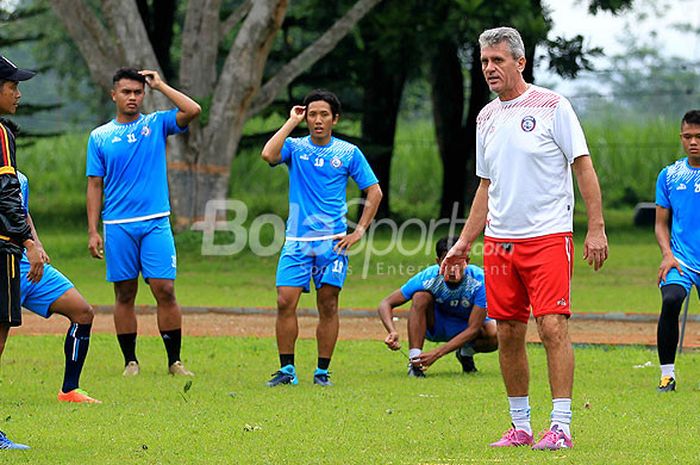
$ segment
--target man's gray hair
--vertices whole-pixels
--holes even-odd
[[[523,41],[519,32],[515,29],[511,27],[500,27],[486,30],[479,35],[479,44],[481,48],[492,47],[504,42],[506,43],[514,59],[517,59],[525,56],[525,49]]]

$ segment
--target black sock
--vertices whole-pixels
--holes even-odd
[[[64,378],[63,382],[62,391],[66,393],[79,387],[79,381],[82,370],[88,351],[92,324],[85,324],[71,323],[66,336],[64,344],[65,364]]]
[[[329,366],[331,360],[330,358],[326,358],[318,357],[318,368],[322,370],[327,370]]]
[[[686,290],[682,286],[675,284],[669,284],[661,288],[662,298],[662,306],[657,329],[657,340],[659,360],[661,365],[670,364],[674,363],[679,337],[679,317],[681,310],[682,304],[686,296]]]
[[[125,366],[130,362],[138,362],[135,353],[136,341],[137,333],[124,333],[122,334],[117,334],[117,338],[122,352],[124,357]]]
[[[165,346],[168,358],[168,366],[170,366],[174,363],[180,360],[181,338],[181,328],[165,331],[161,331],[161,335]]]
[[[294,355],[293,353],[291,354],[279,354],[280,364],[281,367],[284,367],[288,365],[294,365],[295,361],[294,359]]]

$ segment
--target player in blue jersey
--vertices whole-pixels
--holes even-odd
[[[32,282],[27,277],[30,270],[30,262],[24,254],[20,262],[20,302],[23,307],[47,319],[54,313],[63,315],[69,319],[70,323],[64,344],[65,366],[63,384],[58,394],[58,400],[63,402],[86,403],[99,403],[101,402],[91,397],[83,390],[79,388],[79,380],[88,351],[94,314],[92,308],[71,282],[59,271],[49,264],[50,260],[39,238],[29,211],[29,183],[25,175],[17,170],[20,183],[23,204],[26,214],[27,221],[30,226],[36,245],[39,249],[44,260],[43,275],[40,281]]]
[[[281,368],[267,384],[273,386],[298,383],[294,359],[295,344],[298,334],[296,308],[302,292],[309,292],[312,278],[316,289],[319,320],[316,332],[318,349],[318,364],[314,374],[313,383],[323,386],[330,386],[328,369],[339,331],[338,297],[346,277],[348,265],[347,250],[359,241],[375,216],[382,194],[377,180],[362,152],[354,145],[333,137],[332,132],[340,116],[340,102],[334,94],[325,90],[314,90],[305,97],[302,106],[294,106],[287,121],[265,145],[262,151],[262,159],[273,166],[285,164],[289,171],[289,211],[285,241],[278,264],[276,280],[278,313],[276,323],[277,343]],[[348,235],[345,215],[347,211],[346,190],[348,178],[352,178],[366,197],[361,217],[354,231]],[[290,134],[302,121],[306,121],[310,134],[301,138],[289,138]]]
[[[663,392],[674,391],[676,387],[675,372],[675,355],[679,337],[678,321],[683,301],[689,295],[693,284],[700,290],[700,110],[691,110],[685,114],[682,120],[680,137],[684,151],[687,156],[664,168],[658,176],[656,187],[656,217],[655,230],[657,241],[662,253],[662,259],[658,274],[658,280],[662,296],[662,305],[657,331],[657,342],[661,373],[661,380],[656,390]]]
[[[107,281],[114,283],[115,297],[114,319],[117,336],[125,361],[124,376],[139,374],[139,365],[135,353],[137,326],[134,304],[138,289],[139,273],[146,280],[157,302],[157,316],[159,329],[166,349],[170,374],[193,375],[183,365],[180,359],[182,316],[175,296],[174,283],[176,275],[176,252],[169,220],[170,209],[165,149],[167,136],[184,132],[191,121],[199,115],[201,108],[195,101],[166,84],[155,71],[124,68],[117,71],[113,78],[112,98],[116,107],[116,119],[93,130],[88,140],[86,173],[88,177],[87,201],[89,248],[91,255],[98,259],[106,258]],[[140,112],[146,85],[167,97],[178,108],[146,114]],[[100,212],[103,225],[104,241],[98,231]]]
[[[487,317],[487,309],[483,270],[476,265],[468,265],[460,280],[456,282],[447,282],[439,273],[441,263],[448,251],[458,238],[444,238],[439,240],[436,245],[437,264],[429,267],[411,278],[401,288],[396,290],[381,301],[378,310],[382,323],[389,334],[384,341],[389,349],[400,350],[399,336],[393,321],[393,309],[411,300],[412,304],[408,317],[409,363],[408,375],[414,377],[425,377],[424,371],[440,358],[454,351],[465,373],[477,372],[473,358],[474,353],[492,352],[498,349],[495,321]],[[443,344],[428,352],[422,352],[425,339]]]

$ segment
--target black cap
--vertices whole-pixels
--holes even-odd
[[[30,79],[36,75],[36,72],[19,68],[15,65],[10,60],[3,56],[0,56],[0,80],[13,81],[24,81]]]

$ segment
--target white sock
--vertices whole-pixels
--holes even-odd
[[[559,430],[563,431],[568,437],[571,437],[570,426],[572,414],[571,409],[571,398],[557,398],[552,400],[553,404],[553,409],[551,413],[551,422],[550,429],[555,426],[557,426]]]
[[[411,360],[413,360],[422,354],[422,349],[418,348],[411,348],[409,351],[409,359]]]
[[[661,373],[661,377],[669,376],[674,378],[675,380],[675,363],[670,363],[672,364],[668,364],[660,365]]]
[[[529,396],[525,396],[521,397],[507,397],[510,405],[510,415],[515,429],[524,431],[531,435],[532,435],[532,430],[530,422],[530,415]]]

